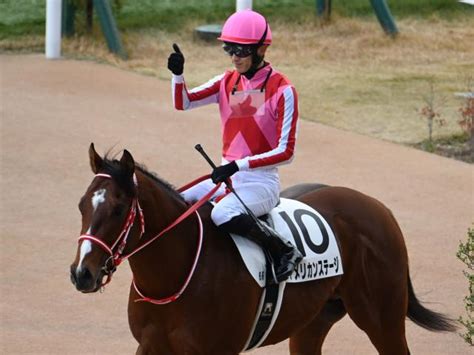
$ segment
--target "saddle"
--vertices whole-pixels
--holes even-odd
[[[250,334],[243,351],[247,351],[257,348],[266,339],[278,317],[285,288],[288,283],[304,282],[341,275],[343,271],[339,248],[334,234],[329,225],[319,213],[309,206],[296,200],[281,198],[279,203],[269,214],[259,217],[261,221],[277,231],[277,233],[297,247],[304,257],[288,280],[279,284],[267,285],[267,276],[271,272],[263,251],[256,243],[244,237],[235,234],[231,234],[232,239],[236,245],[247,269],[259,286],[263,289],[255,320]]]
[[[341,275],[343,271],[339,249],[334,233],[321,214],[309,206],[299,201],[281,198],[279,203],[270,213],[258,218],[274,229],[284,238],[297,247],[304,257],[294,272],[286,282],[292,283],[305,282],[323,278]],[[264,253],[258,245],[244,237],[235,234],[231,234],[232,239],[236,245],[247,269],[258,284],[263,288],[266,284],[266,265]]]

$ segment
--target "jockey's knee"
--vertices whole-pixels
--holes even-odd
[[[226,214],[224,210],[225,209],[217,207],[219,206],[218,204],[212,209],[211,214],[211,218],[215,225],[218,226],[227,222],[232,218],[228,218],[227,213]]]
[[[211,218],[216,226],[219,226],[225,223],[230,221],[233,218],[243,213],[234,207],[227,204],[218,203],[212,210],[211,213]]]
[[[221,232],[226,233],[233,233],[238,234],[244,236],[248,234],[255,224],[254,220],[248,214],[244,213],[237,216],[233,217],[228,221],[224,223],[219,225],[218,228]]]

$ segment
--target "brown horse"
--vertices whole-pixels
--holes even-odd
[[[82,230],[76,258],[71,267],[71,280],[80,292],[96,292],[104,284],[103,279],[114,272],[114,255],[117,249],[123,249],[121,255],[128,255],[141,246],[146,246],[130,256],[129,261],[134,277],[130,290],[128,312],[130,328],[139,345],[137,354],[238,354],[244,347],[255,318],[262,290],[246,270],[230,236],[220,234],[210,218],[211,204],[205,204],[198,210],[200,218],[194,213],[172,228],[162,232],[190,207],[177,192],[168,184],[134,163],[132,156],[125,150],[120,161],[99,157],[92,144],[89,150],[91,169],[96,175],[79,204],[82,215]],[[415,296],[409,275],[407,252],[401,231],[390,210],[377,200],[348,188],[306,184],[287,189],[282,195],[300,200],[320,212],[332,227],[340,246],[344,272],[341,276],[297,284],[287,284],[280,314],[271,332],[262,346],[273,344],[290,338],[290,354],[320,354],[323,342],[331,327],[347,313],[360,329],[366,333],[380,354],[409,354],[405,333],[405,317],[431,331],[452,331],[456,328],[451,320],[422,306]],[[199,229],[205,230],[198,263],[196,256],[200,246]],[[162,300],[160,305],[144,301],[144,297]]]

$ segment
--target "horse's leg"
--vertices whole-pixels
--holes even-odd
[[[389,354],[404,355],[409,353],[405,333],[405,323],[408,305],[407,272],[406,261],[386,256],[386,260],[377,260],[373,258],[370,251],[357,252],[353,247],[354,258],[349,261],[353,264],[345,269],[346,273],[338,290],[348,314],[358,327],[364,330],[380,354],[385,355]]]
[[[342,285],[339,290],[348,314],[358,327],[365,331],[369,338],[380,354],[384,355],[391,354],[401,355],[409,354],[407,343],[405,336],[405,324],[408,300],[406,281],[404,277],[390,272],[381,271],[382,267],[378,268],[374,266],[370,269],[378,271],[371,273],[365,281],[361,276],[355,277],[354,275],[357,271],[350,275],[345,275],[351,279],[347,284]]]
[[[169,355],[174,354],[169,344],[166,340],[166,338],[162,336],[162,332],[157,329],[154,325],[150,324],[141,329],[139,340],[138,338],[139,345],[136,351],[136,355]]]
[[[322,353],[322,345],[329,331],[333,325],[342,318],[343,318],[346,313],[343,303],[339,300],[329,300],[315,319],[307,326],[299,332],[290,338],[290,355],[318,355]]]
[[[389,210],[375,200],[349,189],[327,187],[310,194],[303,195],[302,202],[313,203],[327,219],[337,237],[340,244],[344,269],[344,274],[335,292],[341,299],[348,314],[358,327],[365,331],[380,354],[408,354],[408,349],[405,334],[405,322],[408,306],[408,257],[402,234]]]
[[[138,355],[150,355],[153,354],[144,347],[145,346],[139,345],[135,354]]]
[[[405,335],[405,318],[403,309],[392,304],[393,310],[379,308],[379,311],[375,310],[373,305],[350,304],[346,305],[348,314],[358,327],[365,331],[369,338],[380,354],[385,355],[405,355],[410,354]],[[394,317],[395,313],[399,315]]]

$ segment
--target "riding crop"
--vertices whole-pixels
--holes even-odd
[[[230,182],[226,180],[225,183],[230,192],[233,193],[238,200],[242,205],[246,211],[248,215],[252,218],[258,227],[267,237],[271,237],[270,233],[267,228],[264,227],[261,222],[244,202],[236,192]],[[207,154],[204,150],[202,146],[200,144],[196,144],[195,149],[200,153],[213,169],[217,167],[215,164]]]

